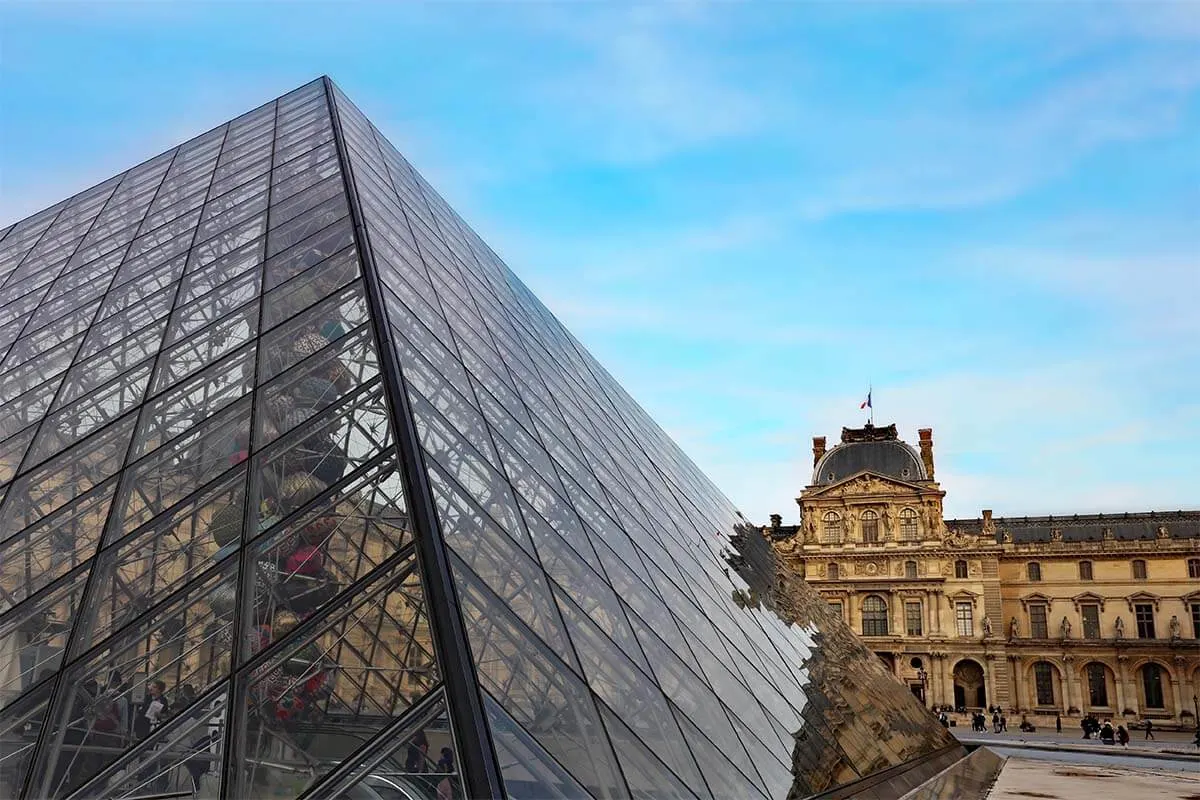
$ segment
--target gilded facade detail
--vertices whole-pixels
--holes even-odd
[[[1070,717],[1090,713],[1128,721],[1150,717],[1159,724],[1193,726],[1200,707],[1200,512],[1138,513],[1060,517],[996,517],[987,509],[976,519],[944,519],[942,487],[935,481],[932,429],[920,430],[919,451],[900,440],[895,426],[843,429],[841,444],[828,450],[814,443],[814,476],[798,497],[800,525],[764,528],[780,560],[783,592],[789,575],[803,576],[911,689],[930,706],[968,708],[998,705],[1016,714]]]

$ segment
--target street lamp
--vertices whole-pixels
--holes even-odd
[[[927,705],[926,687],[928,676],[927,671],[922,667],[917,669],[917,674],[921,684],[921,701]]]

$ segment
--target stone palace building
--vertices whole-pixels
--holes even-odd
[[[1200,693],[1200,511],[1150,512],[1039,517],[996,517],[986,509],[975,519],[943,519],[943,491],[935,478],[932,429],[919,429],[917,450],[899,438],[896,426],[868,426],[842,429],[841,443],[827,450],[825,437],[813,437],[813,480],[799,495],[801,525],[785,527],[777,514],[763,531],[778,556],[780,581],[774,590],[786,596],[789,575],[805,578],[927,706],[965,709],[994,706],[1053,725],[1053,716],[1076,717],[1090,713],[1116,721],[1152,718],[1157,724],[1195,726]]]

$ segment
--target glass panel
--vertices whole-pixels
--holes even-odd
[[[495,596],[465,569],[455,568],[454,573],[463,609],[463,616],[481,684],[490,694],[499,698],[502,706],[596,798],[623,797],[626,791],[587,686],[555,657],[549,654]]]
[[[484,693],[484,705],[503,777],[505,793],[510,800],[592,800],[593,796],[567,771],[489,695]]]
[[[130,800],[152,796],[217,798],[220,790],[220,769],[228,711],[227,692],[223,687],[187,707],[172,709],[170,719],[162,723],[148,736],[91,780],[77,796],[112,798],[112,800]]]
[[[38,683],[53,676],[62,662],[63,654],[72,625],[80,605],[87,574],[86,570],[80,569],[50,590],[24,602],[0,618],[0,654],[18,654],[17,660],[9,660],[5,669],[0,672],[0,697],[9,702]]]
[[[248,397],[191,429],[184,435],[127,468],[123,476],[121,493],[113,515],[114,536],[127,532],[152,518],[244,459],[241,452],[249,436],[250,403]]]
[[[389,417],[379,383],[351,396],[316,419],[284,436],[257,458],[254,472],[257,492],[251,506],[257,518],[257,531],[265,530],[279,520],[300,509],[349,473],[373,459],[390,445]]]
[[[78,653],[101,641],[134,616],[237,550],[244,512],[245,470],[240,469],[228,477],[218,482],[172,512],[155,520],[130,539],[102,553],[96,565],[89,601],[81,616],[87,628],[75,639],[74,652]]]
[[[341,603],[337,611],[320,619],[321,629],[295,633],[265,661],[255,665],[245,700],[249,705],[246,747],[232,793],[241,797],[295,797],[356,750],[367,739],[402,717],[415,703],[435,689],[440,678],[433,657],[424,599],[414,555],[396,566],[360,594]],[[294,628],[297,620],[288,614],[263,622],[251,637],[251,651],[281,634],[278,628]],[[261,630],[270,625],[270,634]]]
[[[368,472],[307,512],[276,528],[275,533],[262,537],[252,548],[249,558],[256,571],[252,615],[255,620],[270,620],[282,615],[301,620],[307,619],[339,599],[338,593],[366,576],[413,541],[395,463],[390,459],[385,464]]]
[[[187,709],[229,673],[228,650],[232,628],[233,605],[223,601],[236,587],[236,562],[231,560],[219,574],[214,574],[182,596],[148,613],[140,613],[122,632],[90,656],[70,667],[63,679],[64,696],[59,698],[49,734],[49,744],[39,752],[35,775],[39,777],[40,796],[57,796],[74,788],[112,762],[133,743],[149,736],[171,717]]]
[[[375,738],[368,751],[355,757],[360,766],[346,777],[320,789],[312,796],[313,800],[332,800],[344,798],[361,798],[405,800],[412,798],[434,798],[447,800],[466,797],[458,768],[457,747],[447,714],[443,693],[439,691],[431,703],[427,702],[413,711],[413,716],[398,729]]]

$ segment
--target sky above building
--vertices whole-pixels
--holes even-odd
[[[917,427],[933,427],[937,468],[950,516],[1169,510],[1200,507],[1200,4],[1092,4],[574,3],[329,4],[41,3],[0,3],[0,224],[4,226],[324,73],[328,73],[751,519],[797,518],[794,499],[811,477],[811,438],[865,422],[859,405],[872,385],[876,424],[894,423],[915,444]]]

